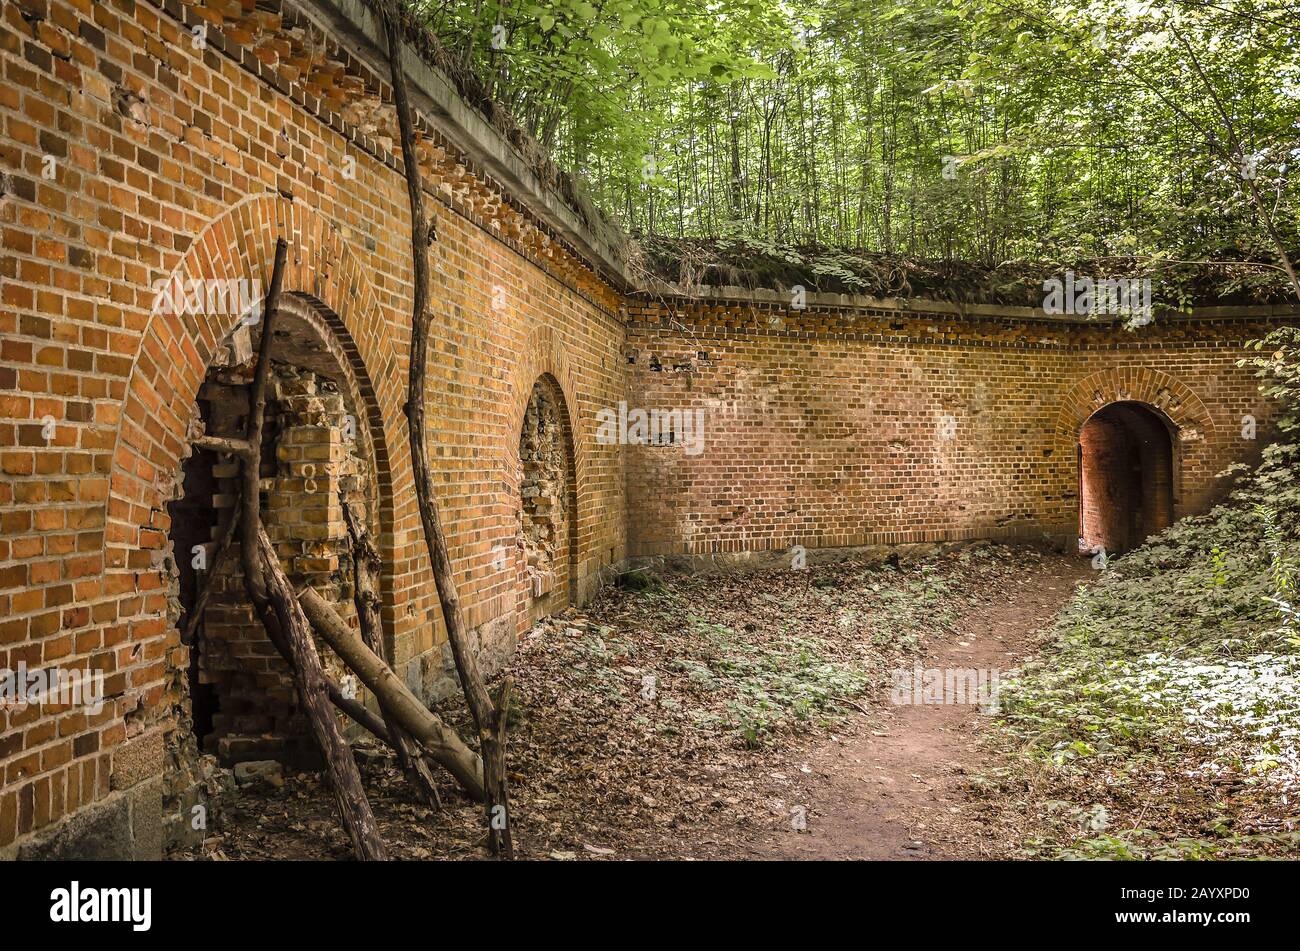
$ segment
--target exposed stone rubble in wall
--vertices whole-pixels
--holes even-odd
[[[188,673],[192,646],[178,642],[169,651],[163,701],[160,710],[169,712],[171,718],[164,740],[164,762],[162,797],[162,827],[165,847],[194,843],[196,833],[200,841],[206,817],[195,823],[192,810],[201,804],[201,760],[189,697]],[[177,552],[170,539],[166,547],[168,587],[166,622],[169,631],[177,631],[185,611],[179,595],[177,557],[183,557],[185,552]],[[180,496],[184,486],[177,484],[174,494]]]
[[[268,497],[268,532],[291,579],[316,588],[345,620],[355,621],[350,547],[344,505],[360,520],[368,521],[367,503],[370,475],[358,447],[356,422],[334,382],[309,371],[280,364],[272,376],[271,404],[276,443],[277,473]],[[337,682],[350,682],[347,669],[326,650],[321,655],[327,671]]]
[[[190,840],[187,822],[191,809],[205,798],[202,791],[223,776],[217,765],[272,759],[299,766],[314,766],[318,756],[299,706],[291,676],[249,606],[238,558],[225,559],[194,641],[171,667],[170,705],[175,711],[175,725],[169,740],[164,814],[177,822],[167,839],[172,845]],[[350,542],[342,507],[347,503],[356,517],[369,520],[371,473],[358,446],[356,420],[334,382],[309,370],[275,361],[270,382],[262,473],[263,511],[267,531],[293,583],[316,587],[347,621],[354,623]],[[200,392],[205,432],[215,436],[238,436],[244,431],[254,356],[246,331],[242,330],[217,355]],[[204,501],[220,514],[211,535],[219,537],[236,513],[239,467],[235,461],[209,454],[212,495]],[[215,694],[215,711],[201,751],[195,735],[187,674],[190,650],[197,651],[198,683]],[[328,673],[347,690],[351,678],[329,651],[320,651]],[[210,563],[215,557],[215,540],[205,552]],[[175,625],[181,609],[178,601],[170,621]]]
[[[558,405],[543,384],[539,381],[534,386],[525,414],[520,439],[521,488],[520,535],[531,597],[538,598],[550,592],[556,587],[557,574],[567,570],[556,561],[562,557],[567,537],[565,450]]]

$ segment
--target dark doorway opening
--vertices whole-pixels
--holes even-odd
[[[1173,427],[1166,418],[1148,405],[1133,401],[1113,402],[1095,413],[1082,425],[1079,436],[1079,536],[1082,551],[1118,553],[1131,549],[1172,523],[1174,515]]]
[[[207,576],[204,571],[206,560],[220,531],[220,511],[211,505],[212,497],[220,490],[213,469],[220,465],[216,454],[202,449],[196,449],[183,465],[183,496],[170,504],[171,533],[178,576],[178,592],[182,613],[177,625],[180,630],[186,630]],[[219,709],[219,696],[214,686],[200,677],[198,649],[191,649],[187,673],[193,731],[200,750],[213,730],[214,718]],[[202,618],[199,618],[190,647],[202,636]],[[207,403],[200,399],[199,403],[206,415]]]

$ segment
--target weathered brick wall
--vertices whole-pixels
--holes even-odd
[[[411,284],[408,202],[392,139],[390,89],[335,37],[317,36],[293,18],[292,3],[212,4],[189,0],[14,0],[0,15],[0,670],[57,665],[105,673],[104,709],[52,704],[0,709],[0,855],[156,855],[162,846],[165,772],[171,825],[183,821],[195,756],[185,675],[191,659],[176,624],[195,583],[175,568],[170,505],[186,503],[182,476],[196,404],[214,356],[228,348],[239,313],[155,313],[155,281],[268,278],[275,239],[289,240],[285,305],[314,330],[310,346],[287,342],[286,363],[327,373],[355,413],[376,503],[369,513],[382,559],[383,624],[398,671],[426,698],[449,689],[449,659],[413,494],[404,415]],[[630,553],[712,553],[1074,531],[1077,429],[1096,406],[1124,397],[1159,405],[1179,428],[1176,498],[1180,513],[1207,503],[1219,468],[1254,449],[1237,437],[1241,415],[1270,418],[1247,372],[1233,367],[1236,342],[1263,331],[1241,322],[1188,322],[1135,337],[1048,321],[819,308],[796,314],[753,305],[677,307],[671,320],[641,297],[622,298],[608,262],[580,256],[545,212],[505,191],[473,156],[421,119],[420,160],[436,221],[428,437],[460,592],[489,668],[501,662],[529,617],[584,599]],[[521,457],[521,435],[537,381],[558,410],[566,487],[545,490],[566,502],[552,553],[554,588],[534,598],[520,541],[522,491],[534,460]],[[698,455],[679,414],[667,446],[621,446],[597,437],[602,415],[620,406],[701,409],[706,423]],[[285,473],[267,472],[270,509],[291,510],[307,450],[335,457],[334,425],[325,443],[283,439]],[[302,536],[284,537],[286,557],[342,587],[329,551],[307,553]],[[243,657],[273,664],[268,646],[239,636]],[[200,23],[211,26],[206,49],[191,42]]]
[[[630,306],[626,349],[629,408],[702,410],[705,434],[695,454],[680,445],[627,447],[629,542],[633,556],[724,556],[743,552],[942,541],[978,537],[1073,538],[1077,531],[1077,432],[1090,413],[1109,403],[1127,398],[1154,404],[1177,425],[1175,507],[1179,515],[1204,508],[1220,488],[1214,476],[1232,461],[1251,457],[1266,435],[1271,409],[1259,396],[1252,369],[1236,367],[1244,342],[1267,333],[1268,324],[1237,319],[1166,318],[1132,332],[1115,326],[1026,318],[923,313],[863,306],[787,308],[733,299],[730,303],[640,302]],[[1259,440],[1243,440],[1240,420],[1249,413],[1259,421]]]
[[[4,249],[0,309],[0,667],[62,665],[105,671],[107,701],[99,715],[38,705],[0,712],[0,850],[92,804],[107,854],[157,852],[164,734],[173,725],[175,672],[187,662],[169,613],[168,502],[177,497],[188,424],[207,365],[240,315],[152,315],[154,282],[171,276],[268,280],[274,240],[290,242],[284,289],[313,303],[357,377],[376,448],[385,629],[400,673],[427,696],[447,689],[445,641],[411,487],[404,416],[411,276],[407,196],[392,142],[345,120],[312,73],[312,91],[271,67],[277,49],[224,45],[215,23],[206,50],[191,44],[197,4],[159,6],[134,0],[26,0],[4,4],[0,35],[0,236]],[[617,449],[593,444],[580,421],[622,395],[618,296],[434,134],[427,131],[421,149],[438,155],[427,180],[437,224],[429,395],[430,442],[452,554],[469,622],[494,641],[513,636],[520,623],[514,565],[493,565],[493,548],[515,544],[518,528],[517,454],[524,409],[536,379],[549,373],[563,397],[574,436],[575,597],[587,596],[606,567],[625,558],[622,475]],[[67,844],[58,837],[23,854],[57,854]],[[388,90],[378,81],[369,90],[382,101]]]

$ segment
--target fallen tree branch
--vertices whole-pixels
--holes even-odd
[[[291,651],[299,695],[316,739],[326,762],[331,784],[344,824],[358,857],[363,860],[386,860],[388,855],[364,791],[352,751],[343,738],[328,700],[323,670],[311,636],[311,628],[282,569],[264,529],[259,526],[256,537],[263,565],[265,586],[270,604]]]
[[[387,726],[382,719],[371,712],[359,701],[345,696],[340,687],[326,676],[326,690],[330,700],[336,707],[381,741],[391,748],[395,748]]]
[[[264,613],[267,584],[259,569],[258,534],[261,526],[260,513],[260,477],[261,447],[267,388],[272,360],[270,353],[273,345],[274,328],[278,314],[278,299],[282,285],[287,246],[286,240],[280,237],[277,241],[270,285],[263,302],[262,323],[257,359],[251,388],[245,438],[246,450],[242,455],[240,513],[241,535],[241,561],[250,597],[260,613]]]
[[[434,760],[447,768],[473,798],[481,801],[484,796],[482,763],[477,755],[465,745],[456,732],[448,727],[418,699],[388,665],[364,644],[358,633],[349,628],[320,594],[310,587],[298,593],[298,601],[313,629],[376,696],[384,710],[406,730]]]

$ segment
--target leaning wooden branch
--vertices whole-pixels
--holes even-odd
[[[383,743],[395,749],[391,736],[385,723],[356,699],[344,696],[340,687],[326,676],[326,688],[330,701],[342,712],[347,715]]]
[[[230,521],[218,542],[215,556],[208,567],[207,580],[189,612],[181,636],[182,644],[192,645],[196,629],[203,616],[216,581],[224,565],[239,523],[239,518],[233,512]]]
[[[477,755],[464,744],[460,737],[425,706],[381,659],[364,644],[360,636],[343,622],[321,595],[310,587],[298,593],[298,600],[315,631],[376,696],[384,710],[411,735],[430,756],[448,769],[472,797],[481,800],[484,794],[482,765]]]
[[[231,453],[241,457],[247,457],[251,451],[251,447],[247,440],[236,438],[215,436],[203,434],[192,439],[192,444],[197,448],[205,449],[218,452]]]
[[[283,654],[287,650],[301,702],[322,753],[344,825],[360,860],[381,860],[388,857],[362,785],[353,754],[343,738],[329,702],[324,673],[311,636],[311,631],[260,520],[260,463],[261,437],[275,326],[288,242],[278,239],[270,287],[264,302],[261,337],[250,402],[250,415],[247,430],[248,451],[242,455],[242,490],[240,502],[240,549],[245,585],[258,617]]]
[[[491,697],[477,665],[455,585],[447,541],[441,523],[426,444],[425,383],[427,365],[429,278],[428,274],[429,226],[423,206],[423,185],[414,142],[414,132],[402,64],[397,5],[393,1],[382,9],[411,215],[413,266],[413,309],[406,414],[418,506],[438,596],[460,682],[478,731],[483,757],[485,805],[489,847],[494,854],[513,858],[506,767],[505,720]]]
[[[310,626],[281,567],[264,529],[258,528],[257,538],[264,571],[265,588],[269,601],[292,654],[299,694],[313,732],[323,754],[343,823],[358,857],[363,860],[386,860],[388,855],[364,791],[352,751],[342,736],[327,695],[323,670],[312,638]]]
[[[245,444],[239,454],[242,461],[240,509],[241,537],[241,560],[247,586],[255,607],[261,607],[267,601],[266,582],[259,569],[257,530],[260,526],[260,477],[261,445],[268,383],[272,360],[270,355],[278,313],[278,300],[282,286],[287,246],[284,238],[277,241],[270,285],[262,306],[262,325],[254,377],[249,397],[249,412],[246,425]]]
[[[372,543],[364,518],[358,516],[350,502],[340,492],[340,503],[350,540],[354,601],[362,638],[367,647],[386,663],[390,663],[384,647],[377,580],[380,558]],[[441,802],[431,769],[416,742],[396,723],[391,714],[384,712],[384,723],[399,764],[416,791],[430,808],[441,808]]]

